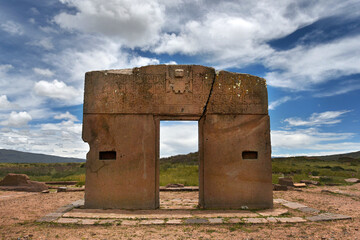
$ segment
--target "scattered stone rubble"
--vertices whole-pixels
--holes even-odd
[[[3,180],[0,181],[0,190],[15,191],[36,192],[41,192],[48,189],[47,185],[44,183],[35,181],[31,181],[29,177],[25,174],[16,174],[10,173],[5,176]]]

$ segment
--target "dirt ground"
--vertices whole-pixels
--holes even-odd
[[[318,187],[305,189],[301,192],[296,191],[274,192],[274,198],[282,198],[289,201],[295,201],[316,209],[352,216],[353,220],[348,220],[324,222],[310,222],[293,224],[283,223],[276,223],[256,225],[240,224],[205,225],[186,225],[170,226],[166,225],[146,226],[87,225],[75,225],[69,224],[65,225],[52,223],[36,223],[35,221],[47,214],[53,212],[60,207],[83,198],[83,192],[54,193],[46,194],[36,193],[10,192],[0,191],[0,239],[7,239],[255,239],[360,239],[360,183],[352,186],[340,187]],[[173,201],[178,202],[182,197],[191,206],[197,197],[197,192],[185,192],[181,193],[161,192],[161,201],[166,202]],[[341,190],[343,194],[334,194],[320,192],[325,189],[330,190]]]

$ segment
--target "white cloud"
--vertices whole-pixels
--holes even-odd
[[[215,64],[221,67],[242,66],[253,63],[257,63],[262,61],[275,52],[266,42],[286,36],[303,26],[313,23],[323,17],[337,14],[342,11],[350,11],[349,6],[352,2],[340,3],[334,1],[328,2],[323,1],[307,2],[307,4],[297,1],[292,0],[272,2],[259,0],[261,1],[223,1],[219,2],[197,1],[184,1],[178,6],[172,7],[178,9],[177,11],[168,7],[165,11],[170,13],[166,17],[166,22],[171,22],[173,27],[166,28],[168,32],[162,34],[160,42],[152,51],[159,53],[181,53],[189,55],[202,54],[205,56],[205,61]],[[338,7],[334,10],[332,4]]]
[[[360,35],[334,40],[333,42],[320,44],[308,47],[302,46],[298,46],[292,49],[285,51],[277,52],[266,58],[265,65],[270,68],[277,70],[266,74],[267,83],[272,86],[277,87],[289,88],[295,90],[305,90],[309,89],[314,85],[322,83],[341,76],[360,73],[360,58],[358,57],[360,54]]]
[[[21,127],[27,125],[28,122],[32,120],[32,119],[31,115],[24,111],[22,112],[18,112],[18,113],[13,111],[13,112],[10,113],[10,115],[7,120],[0,122],[0,125],[6,126],[17,127]]]
[[[4,23],[0,24],[0,28],[4,31],[5,31],[13,35],[22,35],[24,33],[21,25],[15,22],[11,21],[7,21]]]
[[[271,140],[273,152],[273,156],[300,156],[305,155],[309,156],[320,155],[328,155],[335,154],[352,152],[360,150],[360,142],[354,142],[348,141],[355,135],[352,133],[332,133],[320,132],[315,128],[310,128],[308,129],[295,130],[281,131],[271,131]]]
[[[54,71],[53,73],[52,71],[48,69],[38,68],[33,68],[33,70],[36,74],[41,75],[47,77],[51,77],[54,75]]]
[[[64,101],[64,104],[69,104],[74,105],[81,104],[83,95],[81,90],[75,89],[74,87],[66,85],[64,82],[56,80],[55,80],[51,82],[44,81],[40,81],[35,83],[34,90],[37,95],[54,99],[61,101]]]
[[[8,101],[8,100],[6,95],[1,95],[0,98],[0,110],[11,109],[13,107],[15,107],[13,106],[15,105]]]
[[[289,101],[293,99],[292,98],[288,96],[284,96],[286,97],[283,97],[279,99],[269,103],[268,109],[271,110],[273,110],[280,105]]]
[[[160,153],[161,157],[166,157],[175,155],[180,154],[186,154],[190,152],[194,152],[198,151],[198,123],[193,121],[188,122],[186,121],[176,122],[177,123],[172,122],[168,123],[161,122],[160,129]]]
[[[0,65],[0,74],[3,73],[5,73],[9,70],[13,68],[13,66],[9,64],[2,64],[4,65]]]
[[[46,55],[45,60],[52,63],[59,68],[57,72],[61,72],[69,74],[68,80],[74,82],[79,88],[83,88],[84,74],[89,71],[111,69],[117,69],[137,67],[152,64],[158,64],[160,60],[153,58],[149,58],[140,56],[123,51],[120,44],[118,42],[98,37],[88,37],[88,36],[81,39],[82,43],[75,48],[68,48],[57,54],[50,54]]]
[[[146,45],[156,40],[162,25],[164,23],[163,14],[164,7],[156,1],[126,0],[110,0],[106,1],[98,0],[86,0],[82,1],[70,0],[61,0],[62,3],[77,9],[77,13],[73,14],[63,12],[54,17],[54,21],[60,26],[65,29],[74,30],[78,30],[82,32],[96,33],[100,33],[106,36],[119,38],[124,43],[132,47]]]
[[[87,144],[82,141],[81,136],[82,124],[71,122],[73,121],[64,121],[56,124],[43,124],[32,126],[26,129],[22,128],[18,129],[6,128],[0,128],[0,148],[9,149],[54,155],[68,157],[86,158],[86,154],[89,148]]]
[[[55,47],[54,46],[52,42],[52,39],[48,37],[44,37],[46,38],[42,38],[35,41],[30,42],[27,44],[34,46],[40,47],[45,49],[46,50],[51,50]]]
[[[341,121],[340,117],[344,114],[349,112],[351,111],[345,110],[341,111],[328,111],[320,113],[313,113],[307,120],[303,120],[299,118],[296,117],[290,118],[285,119],[284,122],[286,122],[291,126],[296,126],[294,127],[303,126],[316,126],[333,124],[340,123]]]
[[[67,111],[66,113],[62,113],[54,116],[54,119],[66,119],[73,122],[78,121],[77,117],[73,115]]]

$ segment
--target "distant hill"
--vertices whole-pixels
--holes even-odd
[[[323,156],[306,156],[284,157],[273,157],[277,159],[298,158],[302,158],[318,160],[329,161],[339,161],[343,162],[350,161],[360,161],[360,151],[356,152],[353,152],[344,154],[340,154]],[[160,162],[175,163],[197,164],[198,164],[198,156],[199,158],[198,152],[193,152],[195,153],[191,153],[182,155],[178,155],[160,159]]]
[[[172,163],[170,164],[177,163],[183,163],[191,165],[192,164],[198,164],[199,155],[198,152],[193,152],[195,153],[192,153],[181,155],[172,156],[160,159],[160,162],[165,163]]]
[[[50,155],[31,153],[12,150],[0,149],[0,163],[59,163],[80,162],[85,162],[85,159],[73,158],[69,158]]]
[[[323,160],[329,161],[334,160],[338,160],[340,161],[352,158],[353,159],[360,159],[360,151],[356,151],[358,152],[353,152],[344,154],[330,155],[324,156],[320,156],[314,157]]]

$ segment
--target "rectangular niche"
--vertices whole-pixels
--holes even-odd
[[[100,151],[99,154],[99,160],[116,160],[116,151]]]
[[[243,151],[242,153],[242,157],[244,160],[251,159],[258,159],[258,152],[256,151]]]

